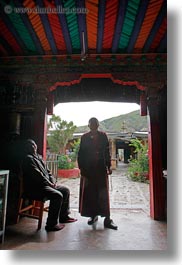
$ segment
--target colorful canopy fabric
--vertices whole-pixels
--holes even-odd
[[[38,0],[34,1],[30,0],[20,0],[8,1],[2,0],[0,4],[0,56],[37,55],[66,55],[86,53],[87,54],[127,54],[150,53],[167,53],[167,0],[67,0]]]

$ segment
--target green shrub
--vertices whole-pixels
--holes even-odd
[[[73,169],[75,166],[74,162],[73,162],[69,156],[70,155],[59,155],[58,158],[58,169]]]
[[[76,162],[77,160],[78,152],[80,144],[80,139],[76,140],[74,140],[74,141],[71,145],[73,151],[69,154],[69,156],[73,162]]]
[[[148,149],[148,145],[143,145],[141,141],[137,139],[132,139],[131,142],[130,146],[132,146],[136,149],[135,150],[134,152],[137,154],[137,158],[131,158],[129,161],[128,171],[127,174],[133,181],[144,182],[148,182],[148,176],[147,178],[149,168],[148,159],[148,155],[147,151]]]

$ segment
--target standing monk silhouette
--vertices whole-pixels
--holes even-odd
[[[112,174],[111,163],[111,158],[109,150],[109,142],[106,133],[102,132],[98,130],[99,125],[99,121],[95,118],[91,118],[88,125],[90,129],[90,132],[84,134],[81,138],[80,146],[78,154],[78,164],[81,174],[80,184],[79,203],[79,211],[82,216],[90,217],[88,221],[88,225],[92,225],[98,220],[98,216],[104,217],[104,227],[117,230],[117,227],[114,223],[110,216],[109,189],[108,174]]]

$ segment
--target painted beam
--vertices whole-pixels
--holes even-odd
[[[119,5],[118,16],[116,24],[114,36],[112,46],[112,53],[116,53],[117,52],[119,43],[120,37],[121,34],[124,21],[125,14],[127,5],[127,2],[129,1],[125,0],[120,0]]]
[[[7,51],[9,55],[14,55],[14,51],[7,41],[1,36],[0,37],[0,42],[5,50]]]
[[[87,35],[86,18],[86,14],[80,13],[79,12],[78,17],[79,32],[81,47],[81,51],[83,52],[84,50],[86,54],[88,51],[88,46]],[[79,8],[85,8],[85,1],[83,0],[78,0],[79,1],[76,1],[78,9]],[[83,40],[84,41],[84,45],[83,42]],[[84,32],[84,36],[83,34]],[[84,40],[83,39],[84,37]]]
[[[132,53],[134,48],[135,44],[136,41],[141,28],[141,26],[143,22],[148,5],[149,1],[150,0],[144,0],[146,1],[141,1],[140,4],[138,12],[136,18],[136,22],[134,26],[134,28],[131,35],[130,40],[128,45],[127,50],[128,53]]]
[[[162,39],[161,40],[161,41],[157,49],[157,52],[162,53],[163,52],[167,52],[167,32],[166,32]]]
[[[20,13],[21,18],[29,33],[32,38],[33,41],[36,48],[38,54],[43,55],[45,54],[40,41],[34,30],[32,25],[27,15],[27,13]],[[15,0],[14,2],[15,6],[20,8],[24,8],[25,7],[21,5],[23,4],[19,0]]]
[[[152,29],[146,42],[144,46],[143,51],[145,53],[149,52],[151,46],[156,34],[157,34],[158,31],[162,22],[163,22],[164,17],[166,16],[167,10],[167,3],[164,1],[163,5],[162,5],[159,13]]]
[[[62,27],[63,35],[65,39],[66,46],[68,54],[71,54],[72,52],[72,45],[69,31],[67,23],[66,17],[64,13],[58,13],[58,17],[61,25]],[[61,8],[65,8],[64,7],[62,3],[64,1],[59,0],[55,0],[55,4],[61,7]]]
[[[120,36],[119,45],[118,49],[120,53],[127,53],[127,49],[130,39],[130,37],[132,33],[135,26],[136,17],[137,15],[140,3],[140,0],[128,0],[127,8],[126,11],[124,19],[122,31]]]
[[[106,1],[104,0],[100,0],[99,4],[99,8],[98,23],[97,41],[97,53],[102,53],[102,44],[103,40],[104,28],[105,10],[106,6],[105,8]]]
[[[48,14],[40,14],[42,13],[39,14],[44,28],[45,32],[51,48],[52,52],[54,55],[58,53],[58,52],[54,38],[51,28],[47,15]],[[45,8],[44,4],[42,0],[37,0],[36,2],[40,8]]]
[[[3,7],[0,3],[0,15],[2,19],[6,25],[6,26],[8,29],[12,34],[21,48],[22,50],[26,51],[26,47],[18,32],[17,33],[16,29],[13,24],[9,18],[5,13],[3,10]]]

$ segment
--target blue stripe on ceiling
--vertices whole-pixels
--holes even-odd
[[[141,0],[140,4],[136,18],[134,28],[132,33],[130,39],[127,50],[128,53],[132,53],[133,49],[134,49],[135,43],[139,34],[141,28],[146,12],[148,5],[150,0],[144,0],[146,1]]]
[[[0,15],[5,23],[8,29],[13,35],[17,42],[21,48],[21,49],[25,51],[27,50],[26,47],[26,46],[19,35],[10,19],[9,18],[3,11],[3,8],[1,4],[0,5]]]
[[[49,21],[47,15],[48,14],[42,14],[40,13],[39,15],[41,19],[46,35],[49,43],[51,47],[52,51],[53,54],[57,54],[58,52],[55,42],[54,37],[52,33],[51,27],[49,23]],[[45,7],[43,2],[41,1],[43,0],[37,0],[36,2],[39,6],[39,7],[43,8]]]
[[[120,36],[121,34],[123,24],[126,10],[127,4],[128,1],[126,0],[120,0],[119,4],[118,15],[116,25],[115,32],[112,45],[112,53],[116,53],[118,48]]]
[[[8,12],[8,14],[6,13],[9,19],[13,25],[14,25],[15,29],[21,38],[25,45],[28,51],[29,51],[34,54],[36,51],[36,49],[33,41],[26,27],[23,22],[19,13],[12,11],[14,12]],[[13,11],[15,6],[13,1],[11,1],[11,7]],[[6,6],[6,5],[7,4],[3,3],[5,9]]]
[[[119,53],[126,53],[126,50],[128,46],[130,39],[135,23],[137,14],[140,4],[140,0],[128,0],[128,3],[126,12],[124,20],[123,25],[122,31],[120,37],[118,48]]]
[[[3,46],[3,48],[7,51],[9,55],[14,55],[14,52],[12,48],[6,40],[1,36],[0,37],[0,42]]]
[[[166,32],[163,37],[157,49],[157,51],[158,53],[167,52],[167,32]]]
[[[80,53],[81,49],[79,34],[78,24],[77,17],[77,12],[73,11],[75,12],[66,12],[66,14],[65,14],[68,27],[70,35],[70,37],[72,45],[72,52],[75,53]],[[68,1],[64,1],[64,8],[72,10],[76,8],[75,1],[76,0],[66,0]]]
[[[166,16],[167,8],[166,2],[163,2],[162,7],[161,5],[161,9],[154,24],[154,26],[153,26],[149,36],[148,37],[143,49],[143,50],[144,53],[148,52],[155,36],[156,35],[165,16]]]
[[[166,15],[167,9],[167,5],[166,1],[164,1],[160,11],[154,24],[154,26],[153,26],[148,38],[144,46],[143,51],[145,53],[147,53],[149,50],[154,38],[158,31],[163,20]]]
[[[67,50],[67,51],[70,55],[72,52],[72,47],[71,40],[68,27],[66,18],[64,13],[58,13],[58,17],[62,28],[63,35],[64,37]],[[55,0],[55,5],[57,5],[61,7],[61,8],[65,8],[64,7],[62,3],[63,2],[65,2],[60,0]]]
[[[28,17],[27,13],[20,13],[21,18],[24,24],[28,30],[28,31],[31,36],[38,53],[41,55],[44,55],[45,54],[40,41],[32,26],[32,25]],[[20,1],[18,0],[14,0],[14,3],[16,7],[20,7],[21,8],[23,7]]]
[[[99,3],[98,21],[98,25],[97,38],[97,53],[101,53],[102,51],[102,45],[103,39],[104,27],[105,11],[105,7],[106,1],[104,0],[100,0]]]
[[[80,39],[81,45],[81,51],[83,51],[82,31],[83,32],[84,32],[85,49],[86,54],[88,50],[87,32],[86,21],[86,15],[84,14],[79,13],[77,16],[78,16],[79,32]],[[80,8],[85,8],[85,0],[77,0],[76,3],[77,3],[77,7]]]

